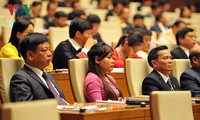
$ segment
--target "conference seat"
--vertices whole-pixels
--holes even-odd
[[[150,108],[152,120],[194,120],[193,115],[191,99],[191,92],[189,91],[155,91],[150,94]]]
[[[3,104],[4,103],[10,102],[10,95],[9,91],[10,87],[10,81],[12,77],[19,69],[23,67],[24,63],[23,59],[11,58],[0,58],[0,93]]]
[[[87,58],[85,59],[73,59],[69,60],[68,64],[69,68],[69,77],[72,90],[74,97],[76,102],[81,103],[85,103],[86,101],[84,93],[84,82],[86,75],[88,71],[88,60]]]
[[[53,51],[55,50],[59,43],[67,39],[68,37],[69,39],[69,27],[63,27],[65,28],[57,27],[50,27],[49,30],[49,37],[50,45]]]
[[[187,69],[191,67],[190,62],[190,60],[188,59],[173,59],[172,62],[172,75],[177,79],[179,84],[180,84],[180,77],[183,72]]]
[[[112,44],[112,42],[118,42],[119,39],[122,35],[122,29],[120,23],[107,21],[103,21],[105,22],[101,22],[101,25],[99,29],[99,32],[101,36],[103,41],[107,44],[111,46]]]
[[[171,51],[176,48],[179,47],[175,44],[157,44],[157,46],[166,45],[167,46],[169,51]]]
[[[53,99],[43,100],[27,101],[11,103],[6,103],[2,105],[2,119],[0,120],[60,120],[60,118],[59,113],[57,108],[57,104],[56,100]]]
[[[101,21],[104,21],[106,16],[107,10],[105,9],[92,9],[90,12],[90,14],[94,14],[98,15]]]
[[[125,72],[127,83],[129,90],[131,96],[138,96],[142,95],[142,83],[144,79],[152,70],[152,68],[148,65],[147,60],[143,59],[133,59],[129,58],[131,59],[126,59],[125,64]]]

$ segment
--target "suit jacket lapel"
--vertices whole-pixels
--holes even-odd
[[[155,70],[154,71],[157,77],[157,80],[158,78],[160,82],[163,89],[166,90],[170,90],[171,88],[166,84],[164,80],[159,73]]]
[[[25,65],[24,64],[24,68],[23,68],[30,76],[31,77],[37,81],[41,84],[48,89],[47,87],[42,81],[36,73]]]

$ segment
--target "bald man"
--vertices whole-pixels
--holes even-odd
[[[188,69],[184,72],[182,74],[180,78],[180,86],[182,90],[190,90],[192,94],[192,97],[196,97],[200,96],[200,45],[198,44],[196,45],[191,49],[189,57],[190,61],[192,67]]]

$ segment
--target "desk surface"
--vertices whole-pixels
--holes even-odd
[[[90,112],[82,113],[71,111],[59,111],[61,116],[61,120],[151,120],[150,108],[132,108],[130,109],[120,109],[112,110],[102,111]],[[200,104],[193,104],[193,110],[194,120],[200,120]]]
[[[50,74],[52,74],[58,83],[64,93],[64,94],[66,98],[69,103],[73,104],[75,101],[72,90],[70,83],[69,76],[68,72],[50,72]],[[123,93],[123,96],[127,97],[127,96],[129,97],[130,95],[128,90],[128,86],[127,85],[125,76],[124,72],[113,72],[108,74],[112,75],[121,89]]]

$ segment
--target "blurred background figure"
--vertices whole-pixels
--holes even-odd
[[[193,48],[196,43],[196,34],[193,29],[189,28],[185,27],[187,28],[184,28],[177,32],[176,37],[177,45],[178,47],[171,51],[172,58],[175,59],[188,59],[189,57],[189,53],[192,48]]]
[[[172,44],[176,45],[177,44],[176,41],[176,33],[180,30],[186,27],[186,23],[184,21],[180,20],[179,20],[175,22],[168,31],[163,32],[159,34],[157,42],[158,45],[163,45]]]
[[[57,6],[56,2],[49,2],[47,6],[47,15],[46,15],[43,17],[44,21],[44,28],[46,29],[50,28],[48,27],[52,25],[55,24],[54,20],[54,16],[56,12]]]
[[[163,12],[160,12],[156,17],[156,24],[155,25],[151,27],[151,31],[154,31],[159,33],[162,32],[166,31],[170,28],[167,26],[167,21],[166,17]]]
[[[150,50],[151,36],[152,35],[151,31],[143,28],[137,28],[133,29],[134,32],[138,32],[142,34],[143,36],[143,41],[144,41],[142,45],[141,50],[140,50],[132,57],[135,58],[140,58],[147,59],[148,54]]]
[[[191,13],[190,9],[186,6],[182,6],[180,9],[180,17],[183,18],[191,18]]]
[[[40,2],[34,1],[32,4],[29,14],[29,16],[33,18],[38,17],[42,17],[40,16],[42,9],[42,3]]]
[[[73,11],[68,14],[68,20],[71,20],[75,18],[76,16],[76,12],[80,10],[82,10],[81,2],[78,0],[74,0],[71,4],[71,6],[73,10]]]
[[[144,23],[144,16],[139,14],[135,14],[137,15],[134,15],[132,22],[132,28],[145,28],[146,30],[146,27]]]
[[[112,4],[112,0],[97,0],[98,3],[97,8],[100,9],[109,9],[110,5]]]
[[[98,31],[100,26],[101,21],[99,17],[98,16],[94,14],[90,14],[87,18],[87,20],[91,23],[93,27],[93,32],[92,30],[93,33],[92,34],[93,38],[97,40],[99,42],[103,42],[102,38],[101,37],[101,36]]]
[[[107,21],[109,16],[118,16],[119,17],[122,10],[124,6],[123,7],[122,1],[124,0],[113,0],[113,9],[108,11],[106,15],[105,21],[106,20]]]
[[[132,28],[132,26],[129,22],[130,13],[130,9],[128,8],[123,8],[121,12],[120,19],[121,26],[122,28],[123,34],[127,34]]]
[[[158,1],[161,7],[162,11],[167,12],[171,11],[171,6],[169,2],[169,0],[160,0]]]
[[[65,13],[61,11],[57,11],[54,16],[55,16],[54,19],[55,23],[55,27],[63,27],[67,26],[67,14],[65,14]]]
[[[73,18],[78,18],[87,19],[87,16],[84,10],[79,10],[75,12],[75,17]]]

